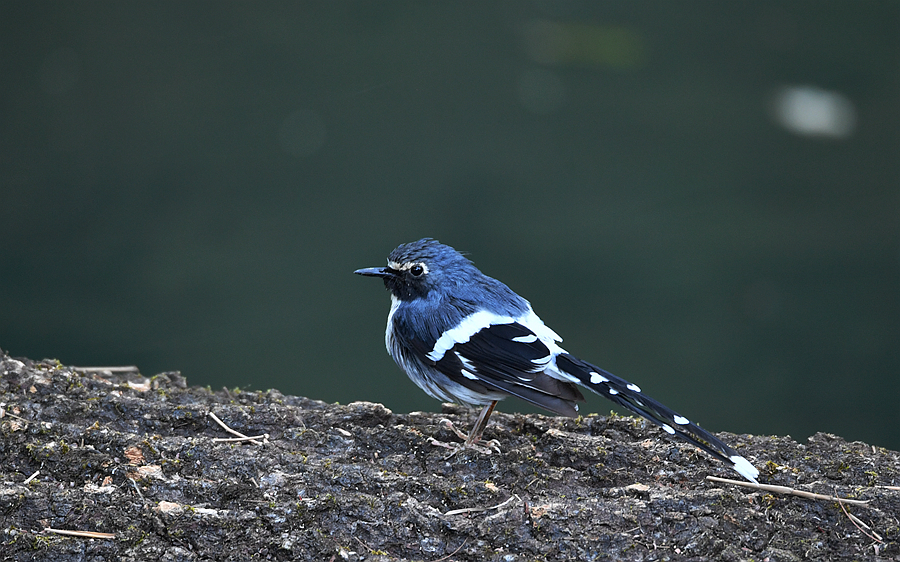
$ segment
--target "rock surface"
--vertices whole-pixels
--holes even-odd
[[[500,441],[501,453],[458,452],[430,445],[429,438],[456,440],[440,421],[446,417],[465,429],[477,413],[450,406],[441,414],[396,414],[376,403],[334,405],[276,392],[215,391],[189,386],[177,372],[151,376],[80,370],[47,360],[14,359],[0,354],[0,559],[20,561],[145,560],[427,560],[515,561],[534,560],[897,560],[900,554],[900,481],[900,453],[820,433],[801,445],[788,437],[726,435],[727,440],[762,470],[761,482],[868,501],[867,505],[841,505],[835,501],[808,499],[706,481],[705,475],[741,478],[692,447],[672,441],[654,427],[630,417],[592,415],[576,419],[495,413],[484,437]],[[215,441],[230,436],[209,414],[245,435],[269,434],[265,444]],[[47,529],[111,533],[109,538],[60,535]]]

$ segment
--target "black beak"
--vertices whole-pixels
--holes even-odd
[[[393,277],[396,272],[392,269],[385,267],[377,267],[373,268],[368,268],[360,269],[353,272],[360,275],[376,277],[385,278]]]

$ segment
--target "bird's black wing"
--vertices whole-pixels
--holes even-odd
[[[585,400],[576,385],[547,375],[544,371],[552,360],[551,350],[527,327],[517,322],[489,324],[468,337],[467,341],[458,341],[445,351],[440,359],[433,362],[433,366],[456,382],[468,387],[472,385],[483,386],[515,396],[558,414],[569,416],[578,416],[576,402]]]

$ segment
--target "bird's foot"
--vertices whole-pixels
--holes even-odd
[[[490,454],[493,452],[500,454],[500,444],[498,440],[481,441],[480,436],[475,439],[471,439],[472,436],[464,433],[455,427],[453,423],[448,419],[442,419],[441,422],[444,426],[458,436],[464,442],[460,443],[448,443],[432,438],[428,441],[431,445],[438,446],[451,450],[451,453],[445,458],[450,458],[461,451],[466,449],[470,449],[485,454]]]

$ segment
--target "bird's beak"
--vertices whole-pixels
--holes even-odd
[[[367,268],[356,270],[354,273],[359,275],[386,278],[394,276],[395,271],[389,268],[383,267],[377,267],[373,268]]]

